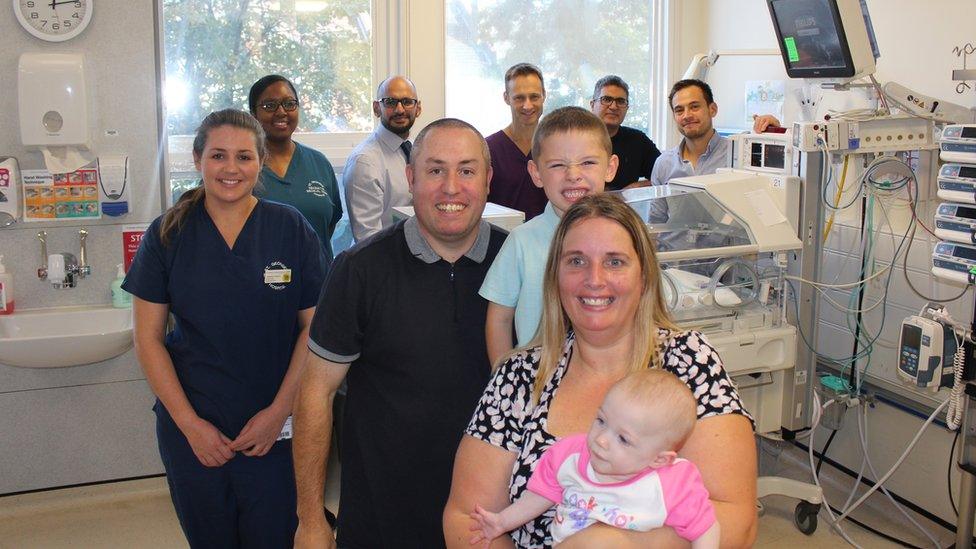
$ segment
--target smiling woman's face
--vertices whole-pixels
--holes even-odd
[[[576,332],[584,336],[589,333],[613,336],[624,334],[633,328],[642,290],[642,280],[640,262],[628,232],[615,221],[604,218],[586,218],[576,223],[566,234],[559,259],[558,284],[562,305]]]
[[[223,125],[209,130],[204,148],[200,156],[195,158],[195,166],[201,173],[208,203],[213,204],[234,204],[249,198],[256,184],[261,167],[261,159],[259,155],[255,134],[249,130],[228,125]]]
[[[283,81],[278,81],[267,87],[258,98],[255,116],[261,124],[269,141],[281,141],[290,140],[292,135],[297,128],[300,108],[289,112],[279,104],[286,101],[297,101],[295,94],[287,83]],[[271,112],[266,111],[262,106],[267,103],[279,103],[278,108]]]

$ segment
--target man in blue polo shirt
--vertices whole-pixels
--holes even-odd
[[[344,378],[348,382],[342,444],[341,496],[337,540],[339,547],[443,548],[441,515],[449,493],[454,455],[463,430],[490,375],[484,332],[487,303],[477,292],[505,236],[481,220],[492,172],[487,144],[475,128],[457,119],[441,119],[429,125],[417,137],[406,172],[416,214],[344,252],[335,260],[319,301],[309,336],[309,355],[296,408],[294,448],[298,494],[299,527],[295,547],[329,547],[332,532],[322,513],[327,455],[331,440],[332,400]]]
[[[651,185],[666,185],[672,178],[714,174],[717,169],[731,167],[731,140],[719,134],[713,127],[713,119],[717,114],[718,108],[709,85],[703,81],[695,79],[685,79],[675,83],[669,93],[669,104],[679,132],[684,137],[677,146],[662,153],[655,163],[651,176]],[[779,126],[779,121],[771,115],[754,116],[753,132],[760,133],[770,126]]]

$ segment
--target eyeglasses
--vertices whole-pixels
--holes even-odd
[[[299,105],[299,101],[292,99],[287,99],[279,101],[268,101],[260,104],[259,107],[264,111],[270,113],[276,112],[280,106],[282,108],[287,112],[295,111]]]
[[[602,96],[597,100],[604,106],[609,106],[614,103],[621,108],[626,108],[630,102],[627,98],[621,97]]]
[[[397,98],[387,97],[378,99],[379,102],[385,107],[389,109],[395,109],[399,103],[401,105],[406,109],[413,107],[420,102],[416,99],[407,97],[403,98]]]

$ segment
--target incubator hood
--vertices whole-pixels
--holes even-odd
[[[621,197],[642,216],[657,241],[659,259],[663,262],[687,259],[725,257],[801,249],[803,243],[797,236],[797,218],[800,182],[796,177],[771,176],[736,170],[722,170],[716,174],[673,179],[666,185],[620,190]]]

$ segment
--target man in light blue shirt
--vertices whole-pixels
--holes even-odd
[[[380,123],[369,137],[355,148],[348,158],[343,176],[347,209],[354,238],[358,242],[393,224],[391,208],[412,204],[405,172],[411,146],[408,140],[410,130],[421,113],[421,107],[414,84],[403,76],[394,76],[387,79],[378,86],[376,99],[372,104],[374,115],[380,119]]]
[[[730,167],[732,163],[731,152],[731,140],[717,133],[712,122],[718,111],[710,86],[701,80],[693,79],[686,79],[675,82],[669,94],[669,102],[674,119],[683,138],[677,146],[663,152],[654,165],[651,177],[651,185],[666,185],[672,178],[714,174],[719,168]],[[762,133],[767,127],[780,125],[775,116],[767,115],[754,116],[753,132]]]
[[[731,166],[731,141],[717,133],[711,121],[719,111],[708,83],[699,80],[687,79],[676,82],[669,93],[669,101],[674,119],[683,138],[677,146],[664,152],[655,164],[651,177],[652,185],[666,185],[672,178],[715,173],[718,168]]]

